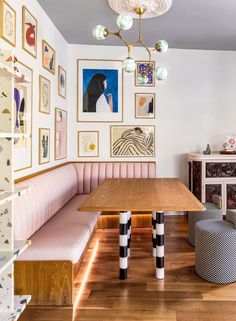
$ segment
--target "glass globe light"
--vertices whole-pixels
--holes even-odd
[[[124,13],[120,14],[117,18],[117,25],[120,29],[124,30],[128,30],[132,27],[133,23],[133,19],[132,16],[131,16],[127,13]]]
[[[123,69],[128,73],[134,72],[136,68],[136,64],[134,59],[130,57],[127,57],[123,62]]]
[[[167,51],[168,49],[168,45],[167,41],[163,40],[158,41],[155,45],[155,48],[158,52],[163,53]]]
[[[93,34],[94,38],[96,38],[98,40],[103,40],[107,37],[108,33],[107,28],[102,25],[98,25],[94,27],[93,30]]]
[[[149,80],[149,79],[146,73],[144,72],[142,73],[140,73],[138,74],[136,79],[137,79],[138,84],[147,84]]]
[[[168,72],[166,68],[162,67],[157,67],[155,71],[157,80],[165,80],[167,78],[168,74]]]

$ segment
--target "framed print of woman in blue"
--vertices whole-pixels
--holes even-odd
[[[77,109],[78,121],[101,122],[122,122],[123,108],[122,104],[123,100],[123,76],[122,63],[121,61],[101,60],[78,60],[78,104]]]

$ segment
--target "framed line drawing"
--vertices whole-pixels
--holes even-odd
[[[40,165],[45,164],[50,162],[50,129],[48,128],[39,128],[39,163]]]
[[[99,132],[97,131],[78,131],[78,157],[98,157],[99,155]]]
[[[0,0],[0,37],[6,41],[10,44],[15,47],[16,45],[16,13],[14,9],[4,0]]]
[[[58,160],[63,159],[67,157],[67,112],[64,110],[57,108],[55,108],[55,160]]]
[[[39,78],[39,112],[47,114],[50,114],[51,93],[51,84],[50,80],[40,75]]]
[[[66,72],[59,64],[58,69],[58,95],[62,97],[62,98],[66,98]]]

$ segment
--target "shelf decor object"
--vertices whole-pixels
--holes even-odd
[[[20,316],[31,298],[29,295],[25,296],[14,296],[14,270],[13,263],[16,258],[30,245],[30,241],[26,241],[14,242],[13,224],[12,201],[14,198],[19,197],[23,194],[28,191],[28,187],[18,188],[14,188],[14,140],[23,136],[14,132],[14,91],[15,83],[21,83],[28,82],[27,77],[20,73],[14,65],[16,60],[13,56],[11,51],[0,50],[0,86],[1,90],[0,101],[0,164],[1,168],[0,175],[0,227],[1,231],[0,248],[0,312],[1,320],[8,321],[16,321]]]
[[[160,53],[165,53],[168,49],[168,43],[164,40],[157,41],[153,48],[149,48],[146,44],[142,36],[142,18],[151,18],[159,16],[167,12],[172,7],[172,0],[134,0],[130,1],[126,0],[108,0],[109,5],[115,12],[119,13],[116,23],[119,29],[115,32],[108,31],[108,28],[102,25],[98,25],[93,28],[93,36],[98,40],[104,40],[110,35],[112,35],[119,38],[123,44],[127,47],[128,55],[123,62],[123,69],[128,73],[132,73],[137,69],[137,65],[135,61],[131,56],[131,51],[134,46],[140,46],[146,49],[148,56],[148,58],[145,69],[138,70],[136,77],[136,84],[145,86],[150,80],[150,74],[153,74],[157,80],[162,80],[167,79],[168,73],[166,68],[159,66],[155,69],[152,59],[152,51],[156,51]],[[138,37],[133,43],[128,43],[123,36],[122,31],[130,30],[133,25],[133,18],[137,18],[139,20]]]

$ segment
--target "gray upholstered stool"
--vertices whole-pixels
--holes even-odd
[[[208,281],[219,284],[228,284],[236,281],[236,225],[230,222],[236,222],[236,211],[229,211],[226,215],[226,221],[221,221],[209,220],[201,221],[196,224],[196,263],[195,261],[196,272],[200,277]]]
[[[191,245],[195,247],[195,226],[198,221],[211,219],[222,220],[223,218],[223,213],[221,207],[221,197],[217,195],[213,195],[213,202],[215,203],[204,203],[205,208],[206,206],[206,211],[200,212],[189,212],[188,222],[189,230],[189,236],[188,240]]]

